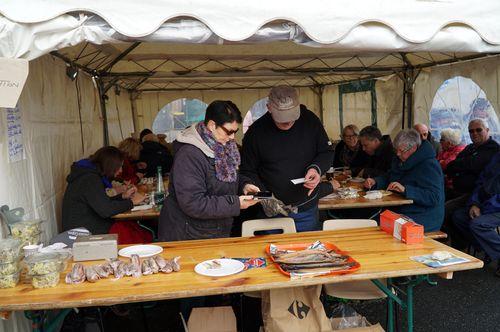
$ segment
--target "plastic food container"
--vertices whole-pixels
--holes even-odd
[[[27,266],[29,275],[43,275],[56,272],[58,273],[61,272],[64,266],[64,263],[67,257],[57,253],[38,253],[26,257],[24,261]]]
[[[23,244],[38,244],[40,241],[40,236],[42,232],[41,226],[42,220],[26,220],[10,225],[11,231],[12,236],[21,240]]]
[[[52,272],[54,273],[50,273],[41,275],[34,275],[32,278],[32,284],[34,288],[43,288],[56,287],[60,280],[60,272]]]
[[[20,274],[21,273],[17,272],[16,273],[9,275],[0,276],[0,288],[12,288],[16,286],[19,281]]]
[[[14,274],[18,272],[19,272],[20,266],[18,261],[14,261],[16,262],[4,263],[0,264],[0,276],[6,276]]]
[[[13,262],[18,261],[22,245],[21,241],[17,239],[10,238],[0,240],[0,263],[4,264]]]

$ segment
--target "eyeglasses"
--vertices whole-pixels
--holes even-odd
[[[358,136],[359,135],[355,135],[356,134],[352,135],[341,135],[341,138],[348,139],[352,139]]]
[[[471,134],[475,132],[478,133],[481,133],[483,130],[483,128],[479,127],[481,128],[470,129],[467,131]]]
[[[403,149],[398,149],[400,148],[394,149],[394,150],[396,154],[402,154],[407,152],[413,148],[413,146],[408,146],[407,148]]]
[[[235,130],[230,130],[226,128],[223,126],[219,126],[219,128],[220,128],[229,136],[230,136],[237,133],[239,129],[239,128]]]

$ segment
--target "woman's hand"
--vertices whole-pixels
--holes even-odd
[[[330,181],[329,181],[332,185],[334,191],[337,191],[341,186],[341,185],[337,180],[333,179]]]
[[[364,183],[364,187],[369,190],[371,190],[372,187],[376,185],[376,181],[372,178],[367,178]]]
[[[124,199],[128,199],[132,197],[132,195],[133,195],[137,192],[137,188],[134,186],[130,186],[126,191],[122,193],[122,198]]]
[[[121,194],[125,193],[128,187],[128,185],[124,184],[123,185],[119,185],[113,186],[114,191],[115,189],[116,194]]]
[[[130,199],[132,200],[133,204],[134,205],[138,205],[144,201],[146,197],[145,195],[139,192],[135,192],[131,197]]]
[[[392,182],[388,185],[387,189],[388,191],[392,191],[400,193],[405,193],[405,187],[401,184],[398,182]]]
[[[241,196],[239,196],[240,205],[240,209],[245,209],[258,203],[258,200],[254,200],[252,195],[243,195]]]
[[[138,179],[142,179],[144,177],[144,173],[137,172],[136,175],[138,178]]]
[[[243,189],[243,193],[244,195],[248,195],[249,193],[253,193],[260,192],[260,189],[256,186],[252,184],[249,183],[245,185]]]

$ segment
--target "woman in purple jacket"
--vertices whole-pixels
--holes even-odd
[[[159,223],[159,240],[164,241],[172,241],[229,237],[234,216],[238,216],[241,210],[257,203],[251,196],[245,196],[250,192],[260,191],[256,186],[248,184],[241,188],[238,172],[240,161],[240,155],[234,138],[242,121],[241,113],[232,101],[214,101],[207,107],[205,120],[193,125],[181,132],[174,143],[175,156],[170,175],[169,194],[161,211]],[[238,192],[243,192],[244,196],[238,196]]]

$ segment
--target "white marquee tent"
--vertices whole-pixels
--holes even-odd
[[[30,74],[18,104],[21,116],[24,159],[12,163],[7,153],[8,143],[7,134],[0,135],[0,188],[0,204],[24,207],[30,217],[46,219],[44,237],[48,239],[57,232],[66,175],[72,162],[91,153],[106,143],[115,144],[132,133],[151,126],[158,111],[169,102],[183,97],[196,98],[208,103],[216,99],[232,99],[245,114],[275,84],[289,84],[299,88],[302,101],[322,119],[329,135],[334,138],[338,137],[340,126],[352,122],[362,125],[376,123],[384,132],[392,134],[414,122],[427,122],[433,97],[443,81],[457,75],[471,78],[482,88],[495,110],[499,110],[500,46],[500,1],[488,0],[478,3],[462,0],[437,1],[411,0],[398,1],[378,0],[241,1],[221,0],[214,1],[132,0],[2,0],[0,4],[0,57],[30,59]],[[6,330],[27,329],[26,321],[20,318],[1,323]],[[371,82],[365,89],[349,90],[344,83]],[[80,71],[73,82],[66,75],[67,69]],[[0,118],[0,125],[4,134],[7,122],[4,111]]]

